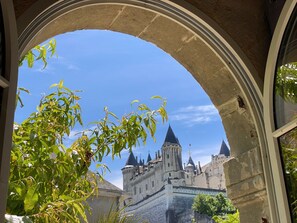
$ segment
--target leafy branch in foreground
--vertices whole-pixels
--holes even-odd
[[[133,112],[120,118],[105,108],[105,117],[99,121],[95,122],[95,127],[81,133],[75,141],[69,146],[65,145],[65,141],[75,126],[82,125],[81,109],[78,103],[80,99],[76,92],[67,88],[60,82],[51,86],[56,90],[41,99],[36,112],[31,114],[28,118],[21,123],[14,125],[13,140],[13,147],[11,155],[11,162],[9,190],[7,206],[7,214],[28,216],[35,222],[76,222],[87,221],[86,212],[88,208],[86,199],[96,193],[97,183],[97,176],[89,173],[88,169],[92,160],[100,163],[106,155],[111,154],[113,158],[120,155],[122,150],[131,148],[140,142],[145,143],[148,136],[154,137],[156,129],[157,117],[161,115],[162,121],[167,121],[167,115],[165,110],[166,100],[159,97],[153,97],[162,100],[159,109],[152,110],[145,105],[137,102],[138,106]]]
[[[49,52],[51,58],[56,52],[56,40],[54,39],[49,40],[49,41],[42,45],[38,45],[33,48],[26,53],[20,60],[19,62],[19,66],[22,66],[24,62],[27,62],[28,67],[31,68],[32,68],[35,62],[41,60],[43,63],[43,70],[47,65],[47,61],[48,54]]]
[[[47,65],[48,53],[50,56],[48,57],[53,57],[56,53],[56,41],[55,39],[51,39],[46,43],[42,45],[38,45],[33,48],[26,53],[19,61],[19,67],[23,65],[25,61],[26,63],[27,61],[27,67],[32,68],[35,62],[38,61],[42,61],[44,70]],[[23,102],[21,98],[21,93],[30,93],[29,90],[23,87],[18,87],[16,97],[16,108],[18,103],[20,104],[20,108],[24,106]]]

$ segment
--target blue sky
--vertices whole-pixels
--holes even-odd
[[[124,34],[108,31],[89,30],[67,33],[55,37],[57,42],[57,56],[49,59],[47,67],[43,70],[41,64],[37,63],[32,69],[22,66],[19,71],[19,86],[28,88],[32,94],[22,96],[25,106],[16,110],[15,122],[20,122],[27,117],[30,113],[35,111],[37,105],[42,95],[48,93],[51,84],[64,80],[64,85],[73,90],[82,90],[80,104],[82,108],[82,115],[85,126],[74,128],[72,138],[74,133],[88,127],[88,123],[98,120],[104,116],[103,110],[104,106],[108,106],[109,110],[120,116],[131,112],[131,101],[137,99],[151,106],[155,106],[150,97],[154,95],[159,95],[167,99],[167,110],[169,117],[168,123],[157,125],[156,143],[149,139],[147,144],[133,150],[135,155],[140,156],[146,160],[149,151],[153,157],[156,150],[161,149],[169,124],[178,138],[183,148],[183,162],[187,161],[189,153],[189,143],[192,158],[196,164],[199,160],[203,164],[210,161],[211,154],[218,154],[223,138],[227,143],[223,127],[217,111],[204,91],[187,70],[168,54],[154,45],[140,39]],[[109,166],[111,173],[106,174],[106,179],[122,188],[121,169],[125,163],[129,152],[122,152],[122,159],[116,159],[112,161],[108,156],[103,162]],[[93,170],[95,165],[91,165]]]

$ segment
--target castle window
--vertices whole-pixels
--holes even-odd
[[[189,178],[189,175],[187,175],[187,178]]]
[[[141,186],[139,189],[139,193],[141,193]]]
[[[136,195],[136,187],[134,187],[134,195]]]
[[[169,154],[167,154],[167,159],[169,159]]]
[[[154,187],[154,181],[152,181],[152,187]]]
[[[148,185],[146,183],[145,187],[147,191],[148,189]]]
[[[170,167],[170,163],[168,163],[168,167]]]
[[[171,177],[171,173],[169,173],[170,178]]]

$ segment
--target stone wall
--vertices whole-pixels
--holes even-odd
[[[196,211],[194,214],[194,218],[196,223],[215,223],[212,219],[212,218],[206,215],[197,213]]]
[[[166,217],[165,215],[167,207],[167,201],[165,191],[164,189],[158,193],[140,202],[130,206],[125,209],[126,215],[131,216],[135,219],[140,222],[142,221],[146,221],[150,223],[166,222]]]
[[[155,194],[135,204],[130,206],[125,209],[127,215],[133,216],[138,221],[146,221],[150,223],[158,223],[162,222],[171,223],[191,223],[191,221],[194,216],[194,214],[191,209],[193,203],[194,197],[198,194],[207,194],[214,195],[222,191],[218,190],[184,187],[175,187],[168,183],[162,190]]]

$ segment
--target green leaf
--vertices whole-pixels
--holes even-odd
[[[74,208],[78,211],[80,215],[83,219],[86,223],[87,222],[87,218],[86,214],[84,210],[84,208],[81,204],[73,203]]]
[[[38,201],[39,196],[38,195],[36,192],[36,187],[34,186],[30,186],[28,189],[27,193],[24,200],[24,208],[26,212],[28,212],[32,210],[35,206]]]
[[[164,99],[160,96],[156,95],[157,96],[152,96],[151,99]]]
[[[131,105],[135,103],[139,103],[139,100],[133,100],[131,103]]]

